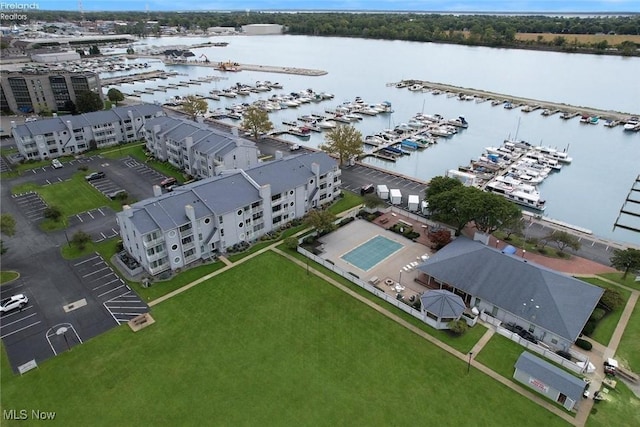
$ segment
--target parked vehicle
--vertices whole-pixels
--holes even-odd
[[[368,184],[361,187],[360,192],[361,195],[373,193],[375,190],[375,188],[373,184]]]
[[[23,294],[18,294],[11,297],[5,299],[0,302],[0,312],[5,313],[11,311],[15,309],[22,309],[28,302],[28,298]]]
[[[161,187],[166,188],[177,183],[177,182],[176,178],[172,177],[168,177],[164,179],[163,179],[160,184]]]
[[[106,176],[104,172],[94,172],[86,176],[85,175],[85,179],[88,181],[91,181],[104,178]]]
[[[63,166],[61,162],[57,159],[53,159],[52,162],[52,167],[55,169],[62,168]]]
[[[122,189],[118,190],[117,190],[108,194],[108,197],[113,200],[117,198],[122,195],[126,195],[127,194],[126,190]]]

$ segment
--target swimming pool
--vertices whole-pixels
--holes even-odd
[[[343,260],[362,270],[367,271],[402,248],[403,245],[385,237],[377,235],[354,249],[341,256]]]

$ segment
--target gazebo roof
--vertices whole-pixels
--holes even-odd
[[[465,304],[461,297],[447,290],[429,290],[421,296],[421,302],[423,310],[433,314],[440,318],[457,318],[462,314],[465,309]]]

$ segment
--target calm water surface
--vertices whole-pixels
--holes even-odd
[[[368,117],[356,125],[364,136],[407,121],[416,113],[439,114],[449,119],[463,114],[470,123],[469,128],[431,148],[404,157],[396,163],[367,159],[371,164],[426,180],[468,163],[482,153],[484,147],[500,145],[509,135],[530,142],[569,150],[574,162],[547,179],[539,187],[547,203],[546,216],[589,229],[597,236],[640,245],[640,234],[612,227],[640,169],[640,133],[623,132],[621,127],[610,129],[601,125],[581,125],[577,119],[565,121],[556,116],[544,117],[537,111],[529,113],[492,106],[488,103],[465,102],[429,93],[416,93],[386,85],[404,79],[418,79],[536,99],[624,112],[640,115],[640,85],[636,82],[640,71],[640,58],[570,54],[424,43],[296,36],[238,36],[212,39],[202,38],[175,38],[147,39],[142,43],[148,46],[187,45],[211,41],[229,41],[225,48],[206,47],[191,50],[198,56],[205,54],[211,60],[328,70],[326,76],[312,77],[243,71],[239,73],[224,74],[206,67],[186,66],[165,67],[161,62],[151,62],[153,68],[170,68],[193,77],[216,75],[226,80],[142,96],[142,100],[164,102],[170,95],[203,94],[214,88],[223,89],[237,82],[250,83],[263,79],[282,83],[285,89],[244,98],[209,101],[212,109],[268,97],[277,92],[287,93],[310,88],[335,94],[335,100],[272,113],[271,120],[277,128],[283,120],[292,120],[303,114],[318,113],[359,96],[369,103],[392,102],[395,111],[392,115]],[[121,90],[126,92],[188,79],[182,75],[170,80],[122,85]],[[318,133],[302,144],[315,147],[324,141]],[[640,228],[640,218],[624,217],[625,224]]]

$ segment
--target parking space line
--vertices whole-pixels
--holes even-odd
[[[103,293],[98,295],[98,297],[101,297],[116,290],[121,288],[125,286],[124,284],[120,286],[112,289]]]
[[[10,317],[22,313],[19,311],[15,311],[12,313],[8,314],[4,316],[2,316],[2,321],[3,319],[2,326],[4,326],[5,325],[4,320]],[[23,308],[22,312],[26,311],[27,310],[32,309],[35,307],[31,305],[27,306],[28,307]]]
[[[108,282],[93,288],[94,291],[102,287],[107,286],[115,282],[117,282],[120,280],[117,278]]]
[[[87,278],[87,277],[97,273],[101,271],[109,269],[108,265],[107,267],[106,265],[104,268],[97,270],[82,276],[83,278]]]
[[[97,208],[97,210],[102,216],[106,216],[104,212],[99,208]]]
[[[92,216],[91,211],[88,211],[87,214],[93,219],[94,219],[93,214]]]
[[[76,217],[81,221],[79,222],[84,222],[81,216],[79,215],[81,214],[76,214]]]
[[[3,322],[2,326],[3,328],[14,324],[22,321],[23,320],[33,316],[37,315],[37,313],[33,313],[26,316],[20,318],[12,322],[8,323]]]
[[[0,336],[0,338],[4,339],[5,338],[9,336],[22,331],[26,329],[41,323],[41,321],[38,321],[29,325],[19,329],[7,334]]]
[[[74,266],[78,266],[87,262],[93,260],[97,258],[101,258],[97,255],[93,257],[88,259],[75,264],[74,265]]]

